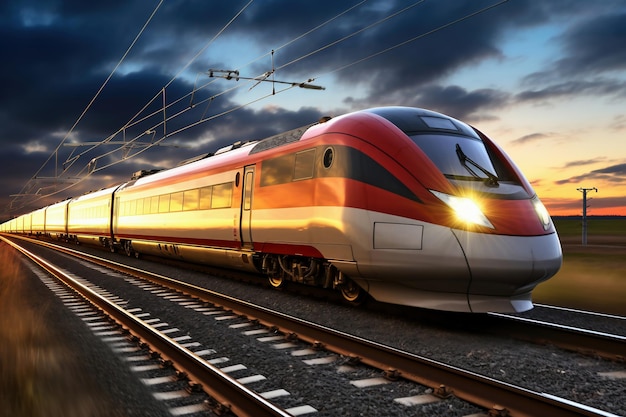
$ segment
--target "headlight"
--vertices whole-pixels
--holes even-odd
[[[474,224],[494,229],[494,227],[489,220],[488,220],[479,207],[472,199],[464,197],[458,197],[432,190],[430,192],[453,209],[457,218],[461,221],[468,224]]]
[[[539,219],[543,226],[544,230],[549,230],[551,223],[551,219],[549,214],[547,210],[543,204],[536,195],[531,200],[535,211]]]

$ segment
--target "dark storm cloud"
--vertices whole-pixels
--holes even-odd
[[[365,98],[333,102],[323,109],[306,107],[293,111],[278,107],[255,111],[244,108],[186,130],[168,140],[192,148],[164,153],[160,148],[141,156],[147,167],[151,158],[160,166],[243,139],[258,139],[317,120],[320,116],[343,105],[361,108],[384,104],[398,104],[428,107],[471,122],[492,117],[489,112],[517,101],[568,94],[581,87],[594,94],[614,94],[616,87],[607,76],[605,82],[591,80],[587,86],[574,79],[554,85],[532,85],[526,96],[485,88],[473,90],[441,81],[457,69],[490,58],[503,58],[498,44],[512,31],[574,16],[587,6],[586,2],[560,0],[545,2],[525,0],[512,1],[370,59],[362,59],[433,31],[492,4],[496,0],[456,1],[428,1],[352,37],[348,36],[408,6],[404,1],[369,1],[284,48],[280,47],[358,3],[324,0],[296,3],[286,0],[267,0],[253,2],[224,33],[237,49],[237,41],[254,42],[262,50],[278,49],[274,57],[278,76],[300,80],[332,74],[344,85],[365,88]],[[102,84],[159,1],[126,1],[88,2],[76,0],[11,0],[0,3],[0,44],[2,92],[0,96],[0,166],[9,167],[12,160],[30,160],[18,170],[0,172],[7,189],[16,193],[66,134]],[[71,141],[98,141],[116,132],[156,95],[157,99],[142,113],[154,115],[118,134],[115,138],[139,136],[162,119],[160,90],[167,84],[167,103],[189,94],[193,87],[193,75],[212,66],[231,68],[234,64],[210,48],[190,66],[186,75],[168,84],[174,75],[233,18],[248,1],[221,2],[189,1],[165,1],[118,71],[76,129]],[[621,38],[620,18],[610,19],[608,12],[604,20],[590,21],[581,18],[578,28],[567,32],[561,41],[569,50],[561,65],[573,67],[595,57],[592,42],[580,35],[594,28]],[[168,123],[168,132],[236,107],[230,96],[199,104],[221,90],[211,86],[198,93],[193,108],[184,100],[167,110],[167,116],[182,112],[179,118]],[[621,69],[623,51],[584,69],[597,74],[601,69]],[[251,77],[271,69],[268,55],[251,66]],[[126,178],[131,162],[110,168],[109,177]],[[198,149],[198,139],[208,134],[218,138],[209,149]],[[610,9],[610,1],[593,7]],[[604,45],[601,50],[608,55],[611,45]],[[80,161],[82,165],[92,155],[85,155]],[[257,58],[244,56],[241,63]],[[0,196],[0,208],[8,200]],[[102,175],[100,182],[111,181]]]
[[[622,71],[626,68],[626,50],[623,46],[626,39],[626,11],[617,10],[590,20],[584,20],[566,31],[562,38],[566,51],[568,55],[556,62],[554,68],[558,73],[570,76],[582,73],[593,75],[615,70]]]
[[[571,183],[578,183],[590,180],[601,180],[617,184],[622,184],[626,183],[626,163],[622,163],[591,171],[587,173],[561,180],[555,181],[555,184],[560,185]]]
[[[481,89],[469,91],[459,86],[449,86],[445,87],[437,85],[430,85],[423,88],[419,88],[413,91],[406,91],[410,94],[403,98],[406,102],[413,105],[432,108],[465,121],[478,121],[490,118],[484,113],[496,108],[504,106],[508,100],[508,95],[502,91],[491,89]],[[476,113],[482,113],[480,116]]]
[[[554,98],[565,98],[583,94],[588,95],[613,96],[626,96],[626,83],[615,79],[598,79],[594,80],[573,80],[565,82],[552,84],[539,89],[527,90],[520,93],[515,96],[516,101],[522,102],[527,101],[542,101]]]
[[[512,141],[511,144],[516,145],[523,145],[531,143],[535,143],[535,142],[544,140],[545,139],[550,136],[550,135],[543,133],[532,133],[534,134],[529,134],[521,137]]]
[[[580,166],[592,165],[598,163],[603,162],[607,159],[604,157],[598,157],[600,158],[596,158],[585,160],[580,160],[568,162],[563,168],[577,167]]]
[[[515,96],[519,101],[542,101],[554,98],[565,98],[579,94],[626,97],[626,83],[611,76],[616,72],[623,72],[626,67],[626,50],[623,46],[626,42],[626,13],[623,2],[607,1],[600,5],[602,13],[588,19],[581,19],[556,39],[562,46],[565,54],[541,71],[526,76],[524,85],[531,87]]]

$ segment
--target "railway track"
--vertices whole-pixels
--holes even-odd
[[[477,405],[491,415],[529,416],[536,415],[580,416],[606,416],[611,414],[543,393],[535,392],[508,384],[416,355],[376,343],[261,307],[162,276],[104,260],[69,249],[63,249],[66,253],[151,282],[149,285],[161,286],[191,299],[190,303],[198,303],[213,308],[218,306],[224,317],[241,318],[272,332],[269,337],[284,344],[305,343],[316,349],[323,349],[345,359],[351,365],[358,362],[381,370],[387,380],[399,379],[412,381],[430,387],[431,393],[425,395],[432,400],[449,397],[456,397]],[[164,337],[151,326],[82,285],[76,286],[105,311],[111,310],[111,315],[134,335],[149,345],[152,350],[157,351],[205,389],[216,400],[214,408],[220,412],[230,409],[237,415],[291,415],[288,411],[278,408],[258,394],[242,386],[238,386],[236,381],[168,337]],[[423,394],[404,398],[408,402],[426,401]],[[58,271],[52,266],[49,270]]]
[[[626,336],[591,330],[543,320],[534,319],[516,315],[497,313],[487,313],[487,316],[475,321],[471,325],[478,330],[492,332],[492,333],[539,344],[548,344],[587,355],[601,357],[620,362],[624,362],[626,358]]]

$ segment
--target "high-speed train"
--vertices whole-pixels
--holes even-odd
[[[532,308],[531,290],[558,271],[562,261],[561,246],[550,216],[525,177],[500,147],[478,130],[454,118],[428,110],[405,107],[380,107],[347,114],[259,141],[239,142],[202,158],[171,169],[137,177],[128,182],[57,203],[14,219],[0,226],[3,232],[41,234],[78,242],[99,244],[131,254],[148,254],[266,274],[271,285],[277,288],[289,281],[336,289],[350,302],[357,303],[369,294],[377,301],[442,310],[471,312],[524,311]]]

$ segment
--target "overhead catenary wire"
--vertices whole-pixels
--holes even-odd
[[[240,85],[213,95],[168,117],[165,116],[165,109],[178,103],[193,94],[208,87],[213,81],[208,82],[197,88],[195,84],[192,91],[168,104],[163,101],[163,107],[147,116],[140,117],[145,110],[157,99],[162,95],[166,88],[172,84],[244,11],[254,0],[250,0],[212,39],[191,58],[183,68],[177,72],[167,84],[163,87],[121,128],[98,144],[79,155],[79,157],[98,147],[112,141],[114,137],[125,130],[142,122],[159,113],[163,112],[165,118],[160,122],[164,124],[199,104],[212,102],[215,98],[240,88]],[[434,29],[354,61],[313,77],[309,81],[335,73],[400,47],[465,20],[505,3],[507,0],[501,1],[438,27]],[[120,147],[92,159],[79,173],[82,177],[76,182],[45,196],[39,196],[39,199],[68,190],[94,173],[129,159],[146,151],[150,147],[138,147],[138,151],[134,153],[128,153],[124,158],[99,166],[95,166],[95,162],[107,156],[111,156],[125,147],[133,146],[144,134],[139,134]],[[336,45],[388,20],[424,2],[420,0],[375,22],[370,24],[328,44],[294,59],[275,69],[282,69]],[[199,120],[170,132],[164,130],[162,138],[151,141],[151,146],[157,146],[164,140],[190,128],[222,116],[272,96],[273,93],[233,107],[222,112],[208,117],[203,113]],[[292,44],[358,7],[367,1],[363,0],[322,23],[272,50],[276,51]],[[64,174],[80,158],[76,156],[64,169]],[[267,53],[242,66],[248,66],[270,54]],[[295,87],[292,85],[277,92],[277,94]],[[159,127],[160,123],[146,130],[153,131]],[[37,178],[40,169],[31,181]]]
[[[132,42],[118,62],[109,75],[105,80],[98,90],[69,130],[65,135],[55,150],[33,176],[31,179],[34,180],[37,176],[57,153],[70,136],[76,127],[80,122],[113,76],[143,33],[163,3],[163,0],[160,0]]]
[[[221,35],[250,5],[255,0],[249,0],[218,32],[212,39],[208,42],[172,77],[146,105],[130,119],[131,121],[137,117],[156,99],[160,97],[162,91],[174,82],[179,75],[184,71]],[[25,196],[29,186],[33,187],[38,175],[42,171],[52,158],[58,155],[58,151],[95,100],[97,96],[92,99],[92,100],[68,133],[63,140],[42,166],[15,197],[11,203],[11,209],[16,199]],[[45,195],[39,195],[33,202],[49,196],[57,194],[67,190],[73,187],[91,175],[93,170],[75,182],[66,187],[56,190],[52,193]],[[127,50],[120,62],[113,71],[117,69],[143,31],[158,9],[164,0],[161,0],[157,7],[131,45]],[[113,135],[111,135],[98,144],[93,146],[83,153],[84,154],[110,141],[116,135],[124,130],[124,126]],[[68,171],[80,157],[75,157],[63,167],[62,175]],[[107,79],[101,88],[98,93],[99,94],[113,74],[113,72]],[[79,172],[81,173],[92,164],[93,159]],[[55,160],[55,171],[57,167],[57,163]]]
[[[155,96],[147,102],[130,120],[132,121],[148,108],[148,106],[161,96],[162,92],[176,80],[198,57],[202,55],[205,51],[249,6],[255,0],[250,0],[217,32],[182,68],[155,94]],[[95,146],[82,153],[90,151],[97,147],[110,141],[114,136],[123,131],[126,127],[126,124],[123,127],[117,130],[114,134],[109,136],[98,145]]]
[[[501,0],[501,1],[485,7],[477,11],[445,24],[419,35],[389,47],[347,64],[336,68],[323,74],[317,76],[312,79],[315,79],[340,71],[380,55],[408,44],[432,34],[456,24],[469,19],[508,2],[508,0]]]

